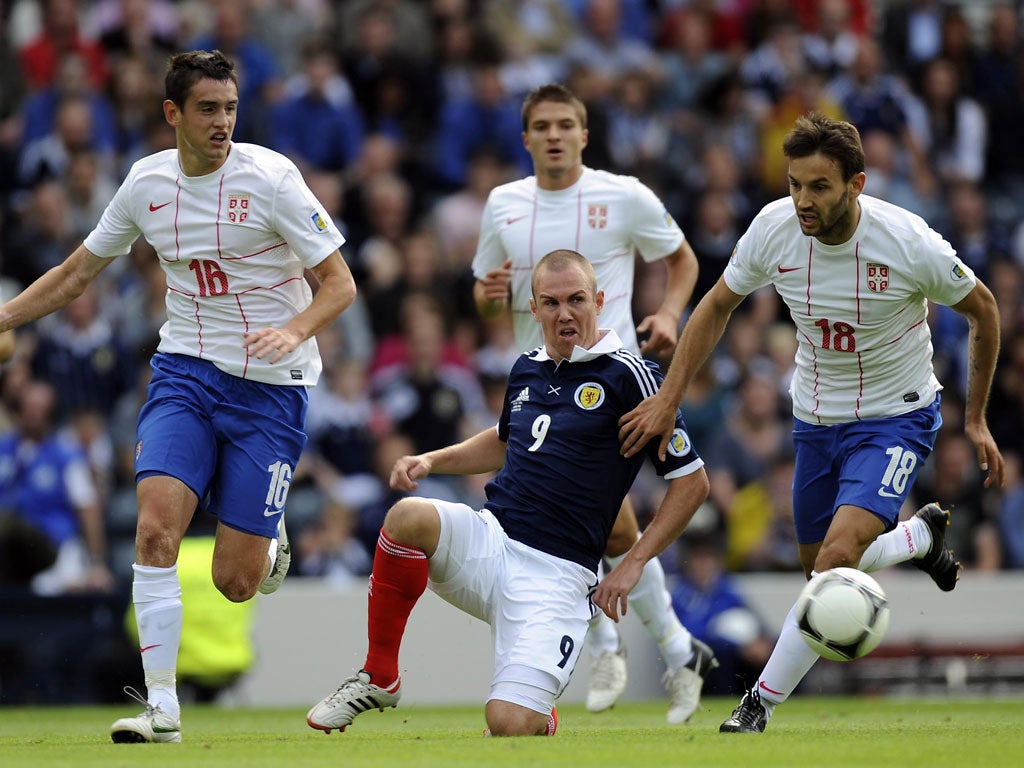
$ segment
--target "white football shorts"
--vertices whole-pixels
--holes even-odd
[[[440,513],[441,533],[438,548],[430,559],[429,587],[447,602],[490,624],[494,641],[495,667],[489,699],[507,701],[547,715],[569,681],[580,654],[592,614],[590,598],[598,577],[582,565],[544,553],[508,538],[495,516],[488,510],[477,511],[465,504],[429,499]]]

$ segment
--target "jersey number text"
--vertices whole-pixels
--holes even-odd
[[[823,318],[813,324],[822,330],[822,336],[821,347],[825,349],[832,349],[839,352],[852,353],[856,351],[855,331],[854,327],[844,321],[839,321],[832,323],[828,320]]]
[[[216,261],[192,259],[189,263],[188,268],[195,273],[198,285],[200,297],[216,296],[226,294],[228,290],[228,278]]]

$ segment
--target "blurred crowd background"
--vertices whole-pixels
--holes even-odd
[[[234,141],[261,143],[292,157],[349,240],[342,250],[361,291],[356,304],[319,338],[326,371],[309,398],[309,443],[288,497],[294,576],[321,576],[340,586],[366,579],[380,522],[394,498],[386,479],[397,456],[441,447],[495,423],[515,347],[508,324],[480,320],[473,306],[471,264],[484,200],[494,185],[532,173],[520,136],[522,97],[539,83],[563,81],[583,99],[590,115],[586,165],[637,176],[656,191],[685,231],[701,263],[694,304],[720,275],[736,240],[763,204],[788,193],[780,141],[798,115],[812,108],[855,123],[861,131],[868,162],[866,191],[923,215],[992,289],[1001,307],[1004,341],[988,419],[1010,467],[1005,490],[986,490],[962,428],[967,326],[956,313],[936,306],[930,314],[945,425],[906,511],[934,499],[954,507],[950,542],[969,570],[1024,569],[1024,487],[1019,479],[1024,427],[1024,140],[1024,51],[1020,3],[847,0],[5,0],[0,11],[0,274],[5,298],[69,255],[91,229],[133,160],[175,143],[161,112],[164,67],[170,52],[219,48],[238,63],[242,95]],[[133,475],[135,424],[163,314],[164,280],[153,251],[141,240],[80,298],[60,313],[18,331],[16,357],[0,371],[0,533],[27,519],[49,538],[55,563],[42,571],[12,535],[0,559],[0,582],[42,594],[127,589],[134,557],[135,501]],[[723,572],[799,570],[791,520],[791,418],[787,389],[795,342],[791,323],[770,288],[747,299],[682,404],[691,435],[711,474],[712,496],[678,546],[662,556],[673,583],[714,580]],[[485,479],[436,477],[424,482],[424,494],[481,504]],[[639,264],[634,297],[638,318],[659,305],[664,284],[662,266]],[[632,492],[643,523],[658,504],[659,482],[644,474]],[[51,494],[24,487],[28,455],[35,472],[52,473]],[[51,467],[32,448],[49,441],[63,446]],[[197,533],[213,524],[199,514]]]

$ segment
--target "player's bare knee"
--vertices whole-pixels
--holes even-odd
[[[826,570],[837,567],[844,567],[857,568],[864,551],[854,544],[841,541],[827,543],[819,551],[814,564],[814,570],[820,573]]]
[[[624,554],[637,542],[637,536],[634,534],[631,535],[627,532],[623,532],[617,533],[613,530],[606,545],[605,554],[610,557],[616,557]]]
[[[136,533],[136,562],[141,565],[157,567],[170,567],[176,562],[180,542],[174,534],[163,525],[140,518],[138,522]]]
[[[440,529],[440,518],[436,508],[432,503],[417,497],[408,497],[400,500],[387,512],[382,529],[387,537],[399,543],[426,548],[432,542],[435,546]]]
[[[493,700],[488,702],[486,710],[486,717],[488,728],[492,736],[531,736],[546,735],[549,717],[529,709],[506,702],[497,702]]]
[[[232,602],[239,603],[247,601],[255,595],[260,582],[243,573],[221,574],[213,573],[213,580],[216,587],[226,599]]]
[[[626,499],[623,503],[615,520],[605,550],[605,554],[610,557],[615,557],[625,554],[636,542],[639,535],[639,527],[633,507]]]

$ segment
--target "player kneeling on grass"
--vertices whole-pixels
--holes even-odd
[[[670,485],[656,516],[622,562],[598,585],[597,568],[621,502],[645,460],[642,452],[628,459],[621,456],[617,420],[658,388],[662,377],[657,366],[624,349],[616,333],[597,326],[604,300],[590,263],[575,251],[557,250],[546,255],[534,269],[530,307],[543,332],[544,344],[519,358],[511,371],[499,424],[458,444],[396,462],[390,481],[394,489],[412,492],[429,473],[474,474],[498,471],[486,488],[487,502],[479,512],[463,504],[416,497],[403,498],[388,511],[379,537],[369,587],[368,626],[369,648],[363,668],[308,712],[307,724],[323,731],[343,730],[363,711],[396,706],[400,698],[399,649],[409,615],[427,585],[448,602],[491,625],[496,665],[485,712],[488,730],[494,736],[552,735],[558,722],[554,706],[575,668],[592,615],[600,608],[614,620],[626,612],[628,595],[646,563],[676,539],[709,492],[706,473],[677,414],[675,434],[663,462],[656,456],[657,440],[646,453]]]

